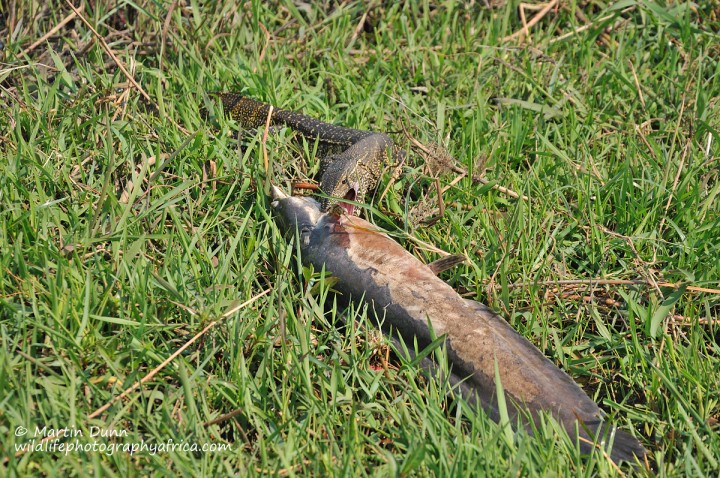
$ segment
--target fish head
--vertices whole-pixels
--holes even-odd
[[[285,234],[298,232],[301,239],[301,245],[308,246],[310,234],[320,220],[324,215],[320,209],[320,204],[315,199],[305,196],[289,196],[276,186],[272,185],[271,188],[272,201],[271,205],[278,219],[281,229]]]

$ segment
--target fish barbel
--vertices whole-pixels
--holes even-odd
[[[563,426],[571,438],[580,440],[581,451],[588,452],[596,446],[612,447],[609,453],[614,462],[644,460],[646,451],[635,437],[608,424],[601,409],[576,383],[491,309],[480,303],[463,298],[428,267],[373,225],[357,217],[321,212],[317,201],[308,197],[291,197],[272,185],[273,207],[283,231],[298,234],[302,261],[320,271],[323,267],[338,281],[333,287],[353,300],[366,302],[385,332],[395,334],[410,345],[416,340],[421,349],[429,345],[435,337],[445,336],[445,346],[452,376],[450,382],[459,385],[458,389],[468,403],[481,405],[496,422],[500,420],[495,379],[496,362],[510,417],[514,420],[525,417],[538,424],[542,413],[548,413]]]

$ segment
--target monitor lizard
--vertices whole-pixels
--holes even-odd
[[[350,215],[360,213],[354,204],[337,199],[363,203],[367,192],[375,188],[389,159],[389,153],[396,160],[402,158],[403,152],[396,147],[388,134],[350,128],[326,123],[297,112],[273,107],[270,123],[274,125],[286,125],[312,141],[317,140],[325,146],[341,148],[341,152],[322,157],[319,174],[321,191],[328,197],[321,198],[321,208],[324,212],[332,204],[339,203]],[[215,93],[220,100],[226,113],[239,122],[245,128],[257,128],[265,125],[271,105],[236,93]]]

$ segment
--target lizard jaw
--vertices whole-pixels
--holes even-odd
[[[352,184],[350,188],[347,193],[342,198],[349,201],[355,201],[357,197],[357,192],[360,184],[356,183]],[[339,205],[345,209],[346,213],[351,216],[354,214],[355,209],[355,205],[344,201],[340,201]]]

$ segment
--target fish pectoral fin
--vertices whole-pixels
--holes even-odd
[[[444,271],[452,268],[466,261],[466,256],[463,254],[454,254],[439,259],[426,265],[432,270],[432,272],[436,275]]]

